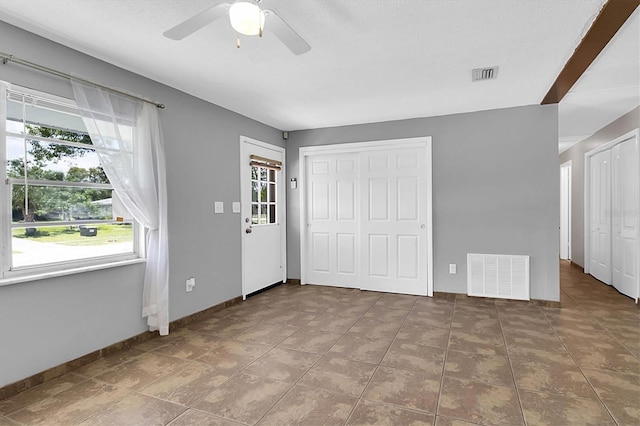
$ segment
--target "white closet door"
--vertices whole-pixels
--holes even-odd
[[[607,284],[611,284],[612,280],[611,255],[611,152],[608,150],[592,156],[590,163],[590,247],[589,271],[594,277]]]
[[[361,153],[361,177],[362,211],[361,215],[362,267],[361,289],[410,294],[427,295],[427,248],[426,158],[424,149],[403,149],[399,150],[371,151]]]
[[[359,256],[358,231],[359,200],[358,193],[358,153],[342,153],[341,154],[321,155],[306,157],[305,174],[307,192],[306,196],[307,234],[306,240],[307,266],[306,282],[310,284],[358,288],[360,263]]]
[[[612,207],[611,211],[612,227],[612,262],[613,284],[620,292],[633,298],[638,298],[638,275],[639,264],[638,241],[640,233],[638,212],[640,203],[639,198],[640,190],[639,185],[638,140],[634,137],[616,145],[611,149],[612,167]]]

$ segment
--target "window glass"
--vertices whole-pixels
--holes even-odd
[[[253,225],[277,224],[277,171],[269,168],[252,165],[251,167],[252,203],[252,219],[251,221]]]
[[[23,222],[68,221],[85,220],[113,220],[112,189],[34,185],[25,185],[21,183],[12,184],[12,221],[14,225]]]
[[[7,136],[6,141],[6,171],[8,176],[16,178],[24,177],[24,157],[25,153],[24,148],[24,140],[21,138],[11,136]]]
[[[25,267],[69,267],[80,261],[84,264],[92,259],[99,263],[118,257],[136,255],[135,223],[123,218],[130,217],[115,195],[84,125],[72,101],[12,89],[7,92],[6,116],[0,122],[5,127],[6,139],[0,140],[7,164],[2,170],[7,184],[2,186],[2,198],[12,200],[9,205],[2,203],[10,220],[1,231],[4,244],[11,248],[10,259],[2,259],[2,274]],[[131,126],[122,125],[122,132],[132,132]]]
[[[39,179],[38,175],[31,176],[32,171],[46,173],[61,172],[65,181],[84,182],[92,182],[92,178],[95,183],[109,183],[103,171],[96,153],[93,149],[83,148],[72,146],[67,146],[55,143],[27,140],[27,164],[28,166],[27,177],[31,179]]]
[[[133,227],[131,223],[125,224],[63,225],[55,226],[44,223],[38,223],[37,226],[13,229],[12,235],[13,259],[13,264],[15,268],[72,261],[112,255],[116,255],[133,250]]]

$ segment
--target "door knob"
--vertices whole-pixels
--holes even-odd
[[[252,233],[252,228],[248,227],[250,228],[246,228],[245,232],[248,234]]]

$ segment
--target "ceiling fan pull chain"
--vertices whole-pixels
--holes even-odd
[[[241,47],[239,35],[237,37],[236,44],[237,48],[240,48]]]

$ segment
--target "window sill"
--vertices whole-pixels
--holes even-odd
[[[22,275],[0,279],[0,287],[10,285],[21,283],[53,278],[64,276],[77,274],[106,269],[136,264],[145,263],[147,259],[141,258],[140,258],[117,261],[106,263],[79,267],[62,270],[38,273],[27,275]]]

